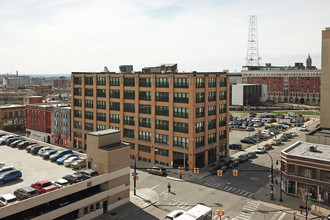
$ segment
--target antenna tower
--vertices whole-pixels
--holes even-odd
[[[249,25],[248,40],[247,53],[246,62],[246,66],[261,66],[259,65],[259,61],[261,58],[259,56],[258,39],[257,24],[257,16],[255,15],[250,15]]]

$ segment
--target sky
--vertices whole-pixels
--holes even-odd
[[[106,65],[110,71],[119,72],[119,65],[131,64],[136,72],[145,67],[177,62],[179,72],[198,71],[222,71],[239,72],[246,63],[249,25],[249,15],[257,15],[257,21],[260,64],[270,63],[274,65],[288,66],[298,62],[305,62],[309,53],[315,66],[321,70],[321,31],[330,26],[329,0],[215,0],[0,0],[0,74],[14,73],[18,70],[21,75],[44,74],[68,74],[72,72],[101,72]]]

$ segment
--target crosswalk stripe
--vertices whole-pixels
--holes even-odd
[[[287,213],[282,213],[282,214],[279,218],[278,220],[281,220],[286,214]]]

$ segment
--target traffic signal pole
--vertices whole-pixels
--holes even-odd
[[[133,176],[134,180],[134,195],[136,195],[136,175],[135,177],[136,173],[136,157],[133,159],[135,159],[134,168],[134,172]]]
[[[267,155],[271,158],[271,192],[270,199],[273,200],[274,193],[273,189],[274,191],[273,184],[274,184],[273,181],[273,159],[269,153],[267,151]]]

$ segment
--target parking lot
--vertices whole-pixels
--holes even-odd
[[[18,180],[11,181],[4,184],[0,185],[0,195],[8,193],[12,193],[17,189],[22,187],[29,186],[33,183],[41,180],[45,180],[54,181],[61,178],[66,174],[70,174],[76,172],[69,168],[65,167],[62,165],[58,165],[55,163],[48,160],[43,160],[43,158],[37,155],[33,155],[29,153],[26,153],[26,150],[22,150],[4,145],[0,145],[0,162],[4,162],[6,166],[13,166],[22,172],[22,179]]]

